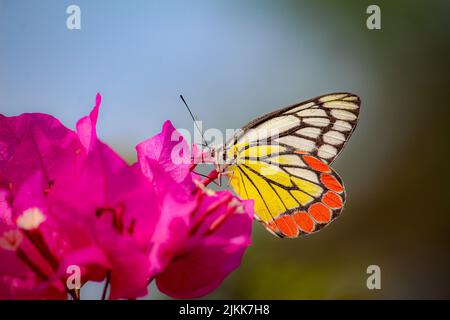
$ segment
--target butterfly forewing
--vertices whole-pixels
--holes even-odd
[[[332,163],[340,152],[354,131],[358,120],[360,105],[360,100],[358,96],[348,93],[334,93],[315,98],[308,101],[286,107],[263,116],[244,126],[240,133],[228,142],[225,149],[228,150],[237,144],[250,143],[256,144],[263,143],[278,144],[289,147],[293,150],[302,150],[318,157],[326,163]]]

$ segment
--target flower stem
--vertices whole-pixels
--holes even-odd
[[[103,289],[102,296],[101,300],[106,300],[106,296],[110,282],[110,271],[107,271],[106,277],[106,281]]]
[[[79,289],[73,289],[68,291],[72,298],[72,299],[77,301],[81,299],[81,290]]]

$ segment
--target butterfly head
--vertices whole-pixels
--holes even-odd
[[[214,164],[218,172],[221,173],[225,172],[227,168],[235,162],[235,159],[227,156],[227,151],[223,145],[219,145],[221,146],[218,146],[206,151],[207,155],[205,158],[206,162],[209,162]],[[210,161],[207,160],[210,159]]]

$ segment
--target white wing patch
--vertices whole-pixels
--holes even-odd
[[[351,131],[352,129],[352,125],[349,123],[344,121],[338,120],[337,119],[333,126],[333,129],[340,131]]]
[[[289,146],[297,150],[308,151],[312,151],[316,146],[315,141],[311,140],[289,135],[289,136],[282,137],[275,140],[276,142],[284,144]]]
[[[304,110],[297,113],[298,116],[303,117],[327,117],[327,115],[325,111],[321,109],[306,109],[308,110]]]
[[[324,159],[328,159],[332,158],[336,156],[338,151],[337,150],[336,148],[328,144],[324,144],[318,148],[318,155],[319,157]]]
[[[300,126],[301,121],[299,118],[292,115],[285,116],[281,116],[273,118],[265,122],[254,128],[250,129],[239,139],[238,143],[252,142],[265,140],[271,137],[278,136],[285,132],[289,130]]]
[[[322,132],[322,130],[318,128],[312,127],[305,127],[301,129],[296,131],[296,134],[311,138],[316,139]]]
[[[321,118],[306,118],[305,117],[304,122],[310,125],[313,125],[319,127],[325,127],[329,125],[330,123],[330,119],[325,117]]]
[[[291,128],[293,128],[300,125],[300,119],[292,115],[289,115],[285,116],[281,116],[273,118],[257,126],[256,129],[262,129],[267,130],[265,129],[283,128],[283,130],[287,130]]]
[[[295,113],[301,110],[307,109],[315,106],[316,104],[313,102],[309,102],[311,103],[302,104],[290,110],[290,113]]]
[[[334,101],[330,102],[327,102],[322,105],[326,108],[333,109],[341,109],[356,110],[358,107],[359,106],[355,104],[350,102],[342,101]]]
[[[300,178],[303,178],[316,183],[319,184],[319,181],[316,173],[315,172],[308,169],[306,169],[295,167],[286,167],[285,170],[290,174],[296,176]]]
[[[357,116],[353,113],[348,111],[337,109],[331,111],[331,115],[337,119],[343,120],[347,120],[351,121],[356,120]]]
[[[323,136],[324,143],[325,142],[329,144],[336,145],[338,145],[343,144],[345,141],[346,140],[344,135],[342,133],[335,131],[331,131],[333,130],[326,132]]]
[[[343,94],[331,94],[323,96],[318,99],[319,102],[325,102],[335,100],[341,100],[349,94],[341,93]]]

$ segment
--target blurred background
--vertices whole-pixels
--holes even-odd
[[[226,0],[184,1],[42,0],[38,2],[19,0],[0,0],[0,112],[7,115],[38,111],[52,114],[73,129],[76,120],[91,110],[97,91],[103,94],[103,102],[99,125],[100,136],[131,162],[135,160],[134,145],[159,132],[164,120],[170,119],[176,127],[193,130],[193,123],[178,97],[182,92],[206,128],[237,128],[254,118],[279,107],[334,91],[348,91],[358,94],[362,100],[362,112],[357,130],[334,166],[344,180],[347,188],[347,204],[342,216],[328,228],[313,236],[295,240],[275,239],[258,224],[254,226],[253,243],[244,257],[241,267],[228,278],[221,287],[207,298],[242,299],[380,299],[450,298],[450,187],[449,153],[450,87],[450,1],[304,1]],[[81,30],[68,30],[66,7],[76,3],[81,9]],[[373,263],[381,268],[381,290],[368,290],[366,268]],[[381,30],[367,30],[367,6],[377,4],[381,9]],[[99,298],[102,286],[90,285],[83,293],[84,298]],[[151,299],[165,298],[152,287]]]

